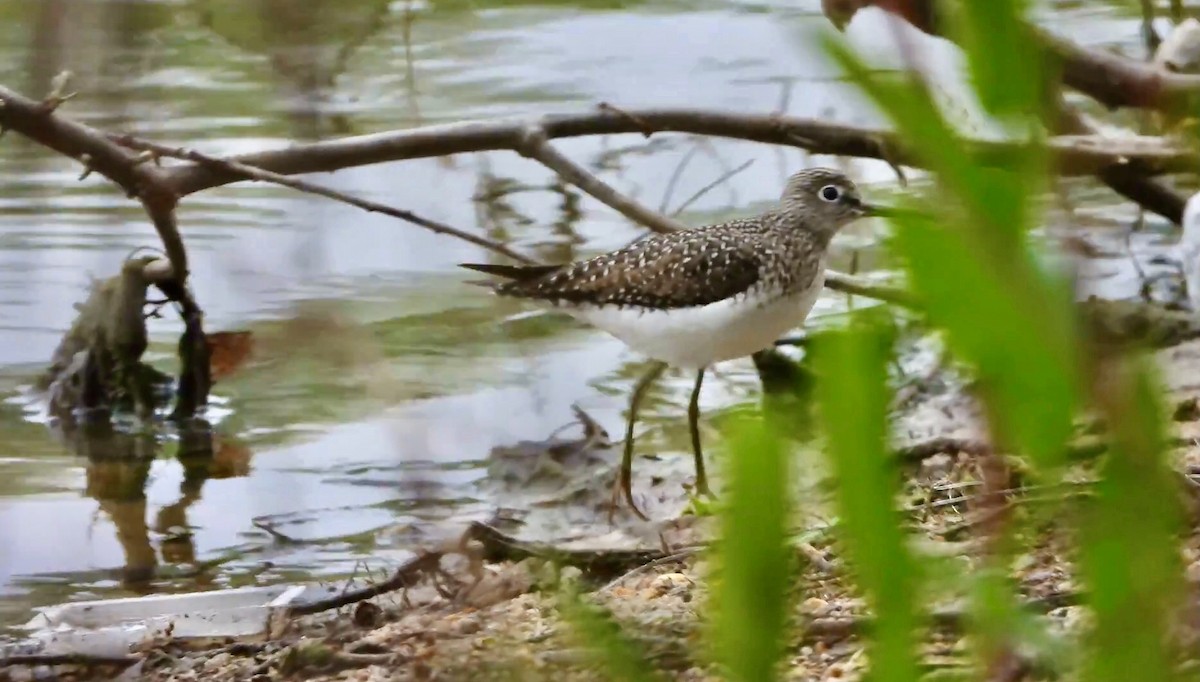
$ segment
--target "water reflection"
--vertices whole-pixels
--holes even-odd
[[[196,0],[190,4],[202,26],[246,53],[265,56],[275,77],[278,97],[272,99],[281,105],[290,123],[291,137],[297,140],[316,140],[329,135],[345,135],[354,133],[350,118],[337,110],[337,80],[344,75],[348,63],[362,45],[380,31],[389,12],[389,0],[222,0]]]
[[[329,576],[386,550],[382,526],[408,523],[423,529],[458,500],[473,499],[478,463],[498,448],[541,439],[571,418],[568,406],[577,402],[609,429],[619,426],[636,366],[619,344],[571,325],[530,316],[464,285],[456,263],[489,259],[492,254],[352,208],[279,189],[244,183],[188,197],[179,213],[193,263],[193,284],[211,330],[253,328],[260,339],[279,326],[273,363],[218,389],[230,398],[232,438],[209,429],[163,441],[119,433],[63,433],[57,448],[24,409],[0,408],[0,620],[24,621],[29,605],[124,594],[105,580],[114,569],[128,589],[192,589],[199,585]],[[82,94],[63,111],[91,123],[223,155],[352,132],[369,133],[413,124],[587,109],[604,100],[628,106],[684,106],[764,112],[780,108],[780,82],[795,82],[788,113],[869,124],[880,121],[819,54],[811,32],[827,28],[816,1],[711,0],[608,2],[352,0],[0,0],[0,81],[38,96],[60,70],[71,69]],[[77,183],[78,165],[7,136],[0,147],[0,365],[7,374],[33,373],[51,354],[95,274],[110,272],[133,248],[156,243],[141,211],[97,176]],[[499,152],[360,168],[314,178],[321,183],[490,236],[550,262],[620,246],[637,236],[638,228],[518,154]],[[729,169],[754,158],[748,170],[694,204],[688,222],[725,217],[777,196],[782,178],[800,166],[832,160],[746,142],[713,140],[694,156],[676,185],[671,179],[693,141],[676,136],[564,139],[557,147],[651,207],[673,194],[668,210]],[[687,432],[679,418],[691,382],[667,383],[646,412],[645,452],[675,453],[689,467]],[[751,364],[745,361],[705,388],[704,412],[759,395]],[[1094,45],[1136,38],[1136,19],[1089,11],[1094,19],[1072,17],[1071,33]],[[331,328],[278,325],[321,300],[343,317],[352,336],[341,355]],[[889,27],[864,15],[847,34],[854,43],[887,49]],[[158,352],[173,357],[176,325],[150,321]],[[887,165],[864,163],[852,172],[866,182],[892,179]],[[284,548],[252,523],[268,521],[303,543]],[[842,304],[830,296],[820,311]],[[264,557],[281,570],[259,568]]]
[[[99,511],[108,516],[115,529],[115,536],[125,557],[119,572],[122,588],[138,592],[151,591],[160,565],[195,565],[197,556],[187,510],[199,500],[206,480],[248,476],[250,472],[251,451],[237,439],[220,434],[208,422],[193,420],[179,429],[177,440],[170,442],[183,472],[177,500],[160,508],[151,521],[146,492],[152,465],[167,444],[155,433],[118,430],[107,418],[76,423],[59,422],[50,427],[58,440],[86,461],[84,493],[97,502]],[[161,538],[157,551],[151,535]]]

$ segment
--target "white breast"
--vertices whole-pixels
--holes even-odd
[[[636,352],[676,367],[696,370],[717,362],[746,356],[769,347],[783,334],[803,323],[820,293],[824,282],[824,270],[810,286],[802,292],[785,296],[755,295],[720,301],[699,307],[664,310],[586,306],[562,308],[573,316],[619,339]]]

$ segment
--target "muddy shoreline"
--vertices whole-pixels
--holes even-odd
[[[537,452],[530,444],[494,458],[490,480],[528,504],[523,514],[500,513],[475,530],[446,527],[441,540],[419,550],[415,558],[437,556],[401,581],[377,568],[327,587],[347,603],[307,615],[295,612],[269,640],[230,642],[198,651],[171,640],[146,642],[121,679],[174,680],[365,680],[492,679],[496,680],[605,679],[562,608],[566,586],[607,610],[668,680],[719,680],[713,661],[705,659],[703,618],[712,577],[706,544],[713,535],[712,518],[690,514],[683,491],[684,466],[675,480],[642,473],[636,490],[658,521],[643,525],[619,516],[617,524],[602,529],[599,510],[608,493],[615,458],[604,434],[584,430],[581,438],[559,440]],[[978,549],[972,535],[981,521],[973,495],[978,475],[974,410],[958,374],[940,364],[935,341],[917,338],[908,354],[907,382],[899,384],[893,414],[896,438],[906,477],[901,508],[909,523],[915,549],[929,561],[952,560],[971,565]],[[819,500],[804,501],[801,525],[794,528],[800,574],[794,585],[787,680],[858,679],[868,666],[859,635],[869,627],[869,616],[851,581]],[[1077,460],[1062,483],[1047,490],[1013,490],[1010,497],[1024,541],[1011,571],[1029,612],[1053,624],[1052,632],[1074,639],[1086,631],[1088,618],[1076,580],[1068,518],[1075,503],[1085,504],[1098,455],[1090,425],[1080,421]],[[1195,519],[1200,499],[1189,487],[1200,475],[1200,411],[1195,407],[1200,385],[1185,378],[1200,375],[1200,340],[1190,340],[1155,351],[1174,410],[1175,459],[1185,499]],[[932,605],[923,660],[930,673],[962,673],[970,660],[961,605],[952,600]],[[539,509],[556,517],[593,520],[590,525],[552,544],[521,540],[551,526],[539,517]],[[1200,539],[1194,533],[1180,540],[1190,586],[1200,594]],[[112,679],[116,666],[58,667],[79,679]],[[1184,637],[1198,642],[1200,612],[1180,614]],[[34,679],[34,667],[8,666],[0,680]],[[1067,516],[1043,514],[1044,501],[1054,501]],[[365,600],[353,597],[401,585]]]

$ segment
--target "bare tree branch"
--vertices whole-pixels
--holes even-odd
[[[549,139],[611,133],[681,132],[803,147],[815,153],[883,158],[892,163],[917,165],[916,158],[890,131],[832,124],[811,119],[679,109],[621,110],[607,105],[592,113],[547,116],[532,125],[522,120],[460,123],[346,138],[220,159],[138,139],[128,135],[110,135],[48,113],[48,105],[33,102],[0,87],[0,125],[10,127],[56,151],[81,160],[141,200],[158,229],[176,273],[186,272],[186,258],[173,213],[179,197],[246,178],[273,182],[407,220],[440,233],[460,238],[527,264],[534,260],[506,246],[398,209],[283,176],[325,171],[389,161],[497,149],[517,150],[541,162],[637,222],[663,232],[684,227],[616,191],[548,145]],[[1197,154],[1157,138],[1135,137],[1116,139],[1085,135],[1055,137],[1049,143],[1063,173],[1089,173],[1115,165],[1137,164],[1156,172],[1196,167]],[[826,287],[914,308],[916,302],[903,290],[869,284],[838,272],[828,273]],[[999,162],[1012,148],[1012,142],[968,141],[983,162]],[[157,155],[187,159],[184,164],[161,169],[145,162]],[[136,156],[121,145],[144,151]]]
[[[1185,76],[1116,55],[1084,48],[1030,25],[1031,35],[1054,63],[1061,65],[1063,82],[1112,108],[1120,106],[1141,106],[1153,108],[1165,78],[1178,93],[1191,93],[1186,97],[1177,94],[1178,101],[1161,108],[1190,107],[1188,100],[1200,98],[1200,77]],[[1157,173],[1132,160],[1127,163],[1117,163],[1097,170],[1098,177],[1113,190],[1145,208],[1180,225],[1186,198],[1150,177]],[[946,37],[937,5],[931,0],[823,0],[824,12],[834,25],[842,29],[859,9],[874,5],[899,16],[918,29],[932,36]],[[1090,135],[1098,132],[1082,115],[1064,103],[1060,103],[1058,120],[1047,125],[1059,134]]]
[[[533,259],[502,244],[417,215],[409,211],[366,200],[234,160],[216,158],[188,149],[171,147],[124,135],[108,134],[52,113],[66,97],[59,95],[39,104],[0,86],[0,126],[13,129],[38,143],[84,163],[86,167],[105,176],[141,201],[159,232],[174,273],[186,273],[186,253],[173,213],[179,196],[172,188],[172,169],[160,169],[148,162],[159,156],[183,159],[192,165],[177,168],[201,168],[227,182],[249,179],[275,183],[409,221],[438,233],[452,236],[489,249],[523,263],[534,263]],[[610,205],[622,206],[635,221],[664,230],[681,228],[682,224],[662,216],[624,197],[552,148],[536,131],[526,137],[529,156],[536,158]],[[830,272],[828,287],[897,302],[905,300],[906,292],[882,287],[876,287]],[[611,113],[631,122],[630,114]],[[146,153],[134,154],[129,149]]]
[[[752,165],[754,160],[751,159],[744,162],[737,167],[724,172],[714,180],[698,190],[690,196],[684,201],[671,213],[672,217],[679,215],[706,194],[717,187],[726,182]]]
[[[134,656],[112,656],[81,654],[26,654],[0,657],[0,669],[16,666],[34,667],[67,665],[89,667],[128,667],[140,661],[142,657]]]
[[[1176,224],[1181,224],[1186,198],[1157,179],[1146,176],[1136,164],[1112,165],[1099,171],[1098,178],[1114,191],[1131,200],[1147,210],[1167,218]],[[1058,114],[1057,129],[1060,133],[1083,135],[1095,134],[1096,128],[1078,110],[1060,101]]]
[[[186,251],[175,222],[174,211],[178,197],[166,180],[161,170],[140,164],[133,155],[93,128],[54,114],[55,109],[73,95],[59,92],[65,83],[65,78],[45,100],[37,103],[0,85],[0,129],[12,129],[38,143],[84,164],[85,170],[98,172],[121,187],[129,197],[137,197],[146,209],[159,235],[174,272],[180,282],[186,281],[188,270]]]
[[[858,277],[827,269],[826,273],[825,286],[830,289],[853,295],[858,295],[887,302],[904,308],[915,309],[919,308],[919,304],[916,298],[906,290],[880,285],[872,284]]]
[[[648,125],[656,132],[676,132],[744,140],[803,148],[817,154],[884,159],[893,164],[921,167],[920,158],[891,131],[773,114],[756,115],[691,109],[651,109],[616,112],[608,108],[599,111],[545,116],[537,125],[549,139],[624,133],[644,133]],[[530,123],[522,119],[504,119],[493,121],[472,121],[349,137],[230,157],[232,161],[286,175],[321,172],[391,161],[474,152],[521,149]],[[1156,137],[1132,135],[1118,138],[1094,135],[1075,135],[1050,138],[1047,144],[1061,175],[1090,175],[1112,166],[1135,165],[1147,175],[1194,170],[1200,165],[1200,155],[1180,145]],[[166,175],[180,196],[239,180],[242,176],[195,163],[166,168]],[[958,142],[970,148],[982,164],[999,165],[1010,157],[1014,142],[964,139]]]
[[[503,244],[418,215],[410,211],[363,199],[336,190],[233,161],[208,156],[192,149],[171,147],[136,138],[129,135],[108,135],[112,140],[121,146],[151,153],[155,157],[168,157],[196,162],[223,172],[240,174],[243,178],[271,183],[336,200],[368,211],[382,213],[418,225],[436,233],[452,236],[491,250],[523,263],[532,264],[533,260]]]
[[[524,156],[537,160],[596,199],[615,209],[628,218],[658,233],[664,233],[687,228],[681,223],[647,208],[625,197],[591,173],[576,164],[549,144],[548,134],[541,126],[531,125],[525,127],[521,132],[516,150]]]
[[[1193,111],[1200,98],[1200,76],[1179,74],[1109,52],[1086,48],[1030,24],[1030,35],[1037,47],[1046,52],[1049,60],[1061,67],[1062,79],[1065,84],[1088,95],[1110,108],[1131,107],[1178,111]],[[823,0],[824,12],[837,27],[844,27],[859,9],[875,6],[898,15],[923,32],[945,38],[945,23],[942,13],[948,6],[933,0]]]

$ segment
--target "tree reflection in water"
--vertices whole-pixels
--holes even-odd
[[[99,510],[111,519],[124,555],[120,578],[123,588],[139,592],[153,591],[153,581],[159,574],[159,565],[190,566],[195,564],[196,554],[191,527],[187,518],[188,509],[200,499],[206,480],[247,476],[250,471],[251,450],[238,440],[219,433],[205,420],[193,420],[180,426],[174,443],[165,442],[161,435],[126,431],[114,427],[108,418],[75,422],[61,421],[53,428],[55,435],[76,454],[87,459],[85,493],[98,502]],[[146,490],[152,466],[162,451],[175,445],[174,458],[183,468],[178,500],[159,509],[150,521]],[[193,577],[199,586],[207,581],[202,571]],[[157,550],[151,535],[159,538]]]

